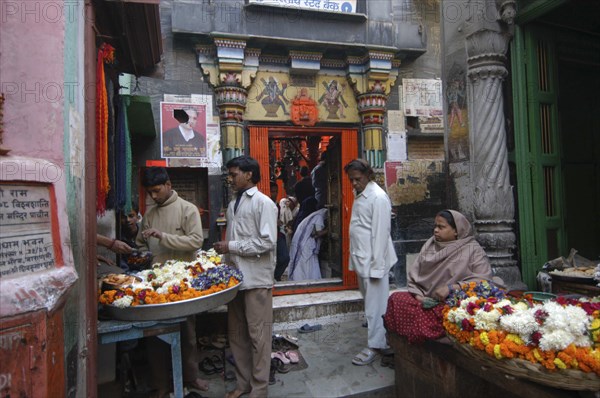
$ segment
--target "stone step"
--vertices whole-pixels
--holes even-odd
[[[352,319],[356,319],[364,315],[364,306],[362,296],[358,290],[343,291],[312,293],[293,295],[279,296],[273,297],[273,318],[275,330],[292,329],[298,328],[306,323],[313,323],[328,324],[341,322]]]

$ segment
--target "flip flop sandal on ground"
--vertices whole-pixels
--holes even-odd
[[[290,367],[282,362],[279,358],[275,358],[274,360],[276,363],[276,368],[277,372],[282,373],[287,373],[290,371]]]
[[[232,371],[230,370],[226,370],[224,374],[224,380],[227,381],[231,381],[236,379],[235,373]]]
[[[283,352],[277,351],[279,352],[272,352],[271,354],[271,358],[280,360],[283,364],[289,364],[290,362],[289,358],[287,358]]]
[[[368,348],[365,348],[360,352],[353,358],[352,363],[355,365],[362,366],[367,365],[371,363],[375,360],[377,356],[376,352]]]
[[[312,325],[306,324],[304,325],[298,329],[298,332],[303,333],[309,333],[317,331],[322,329],[322,325],[318,324]]]
[[[278,338],[282,339],[295,346],[298,347],[298,338],[291,336],[287,334],[275,334],[275,337]]]
[[[205,347],[212,347],[210,340],[211,339],[207,336],[202,336],[197,339],[200,346]]]
[[[196,381],[190,382],[185,383],[187,388],[191,391],[201,392],[208,391],[209,387],[209,385],[207,381],[202,379],[197,379]]]
[[[205,373],[206,375],[210,375],[215,373],[218,371],[217,370],[214,364],[211,359],[207,357],[203,359],[199,366],[201,371]]]
[[[221,372],[223,369],[224,368],[223,361],[220,356],[216,355],[214,355],[210,357],[210,359],[217,372]]]
[[[226,348],[227,344],[227,339],[225,336],[217,335],[213,335],[211,339],[210,344],[214,347],[218,349]]]
[[[284,353],[285,357],[288,358],[291,364],[295,364],[299,363],[299,356],[298,352],[294,351],[288,351]]]

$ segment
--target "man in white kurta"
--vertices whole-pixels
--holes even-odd
[[[368,324],[368,347],[361,351],[353,360],[354,365],[365,365],[373,362],[379,350],[388,348],[382,316],[385,315],[389,293],[389,270],[397,262],[397,258],[391,237],[391,203],[387,193],[373,181],[374,173],[368,162],[362,159],[356,159],[347,164],[344,169],[348,176],[355,192],[349,231],[350,239],[350,261],[349,268],[357,273],[360,291],[364,298],[365,312]]]

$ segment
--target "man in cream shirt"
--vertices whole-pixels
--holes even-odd
[[[363,296],[365,303],[365,313],[368,324],[368,346],[360,352],[353,358],[352,363],[360,366],[372,363],[381,351],[388,348],[382,317],[386,311],[389,294],[389,270],[397,262],[397,258],[391,237],[391,202],[386,192],[373,181],[374,173],[368,162],[362,159],[354,159],[344,167],[355,193],[349,230],[350,240],[350,261],[349,268],[357,273],[360,292]]]
[[[271,357],[271,345],[273,316],[272,305],[272,292],[276,255],[277,229],[277,208],[271,198],[260,192],[256,186],[261,177],[258,161],[245,155],[227,161],[227,167],[232,190],[236,192],[235,199],[230,202],[227,211],[227,224],[226,240],[214,243],[214,248],[219,253],[225,254],[225,262],[239,269],[243,275],[243,281],[236,296],[228,305],[228,323],[230,347],[235,361],[235,369],[237,384],[235,389],[227,393],[226,398],[236,398],[248,393],[250,398],[267,398]]]

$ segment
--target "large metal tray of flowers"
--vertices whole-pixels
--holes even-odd
[[[211,310],[227,303],[233,299],[236,295],[243,277],[240,271],[221,262],[221,256],[212,249],[208,251],[196,251],[196,258],[189,262],[178,260],[168,260],[163,263],[156,263],[150,268],[133,274],[135,280],[129,284],[127,280],[120,286],[110,286],[99,296],[99,302],[104,305],[105,313],[116,320],[141,321],[154,321],[188,316]]]
[[[104,308],[108,316],[118,320],[137,321],[141,321],[164,320],[173,318],[184,317],[208,311],[230,302],[237,294],[240,284],[236,285],[212,294],[191,299],[181,301],[159,304],[141,305],[122,308],[112,305],[105,305]]]

